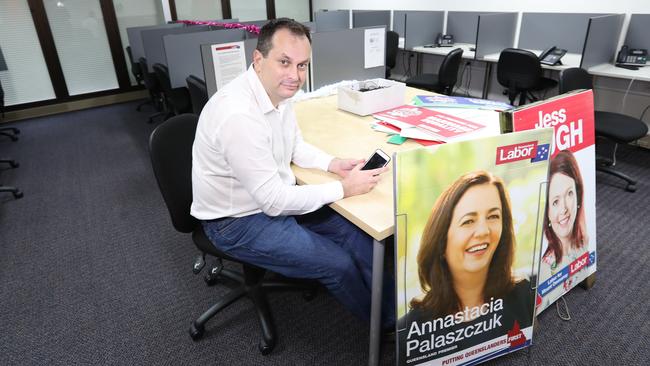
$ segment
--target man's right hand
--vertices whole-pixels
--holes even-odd
[[[344,197],[348,197],[356,195],[365,194],[375,187],[381,178],[381,174],[389,170],[388,166],[371,170],[361,170],[363,164],[357,164],[347,175],[341,182],[344,190]]]

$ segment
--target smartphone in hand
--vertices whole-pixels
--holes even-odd
[[[369,158],[361,169],[362,170],[370,170],[380,168],[386,166],[390,161],[390,157],[384,152],[380,149],[377,149],[370,158]]]

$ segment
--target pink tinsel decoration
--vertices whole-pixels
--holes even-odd
[[[176,23],[181,23],[189,25],[204,25],[221,27],[231,29],[243,29],[249,33],[260,34],[260,27],[256,25],[246,25],[238,23],[223,23],[211,21],[186,20],[180,20]]]

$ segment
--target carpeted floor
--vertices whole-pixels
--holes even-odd
[[[239,301],[208,324],[205,337],[196,343],[188,335],[189,323],[228,290],[222,286],[209,287],[190,270],[197,252],[189,237],[174,231],[152,174],[147,149],[148,136],[155,126],[144,123],[149,111],[136,112],[134,102],[63,114],[12,124],[22,130],[18,143],[0,136],[0,155],[16,158],[22,165],[15,170],[0,166],[0,182],[20,187],[26,195],[17,201],[8,193],[0,194],[0,365],[181,365],[185,364],[238,365],[358,365],[367,364],[368,327],[351,316],[325,291],[308,303],[297,293],[273,293],[270,298],[280,342],[271,355],[261,357],[256,346],[261,333],[249,302]],[[566,296],[573,320],[561,321],[552,306],[538,318],[533,347],[490,362],[495,365],[650,365],[650,322],[647,315],[650,301],[650,252],[647,248],[650,231],[650,151],[625,146],[619,150],[620,169],[640,179],[637,193],[624,192],[622,182],[597,172],[598,268],[596,285],[588,291],[576,288]],[[382,350],[382,365],[394,364],[393,344]]]

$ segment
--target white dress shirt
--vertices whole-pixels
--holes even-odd
[[[252,65],[248,70],[221,89],[206,104],[200,116],[193,148],[192,177],[193,199],[190,213],[198,219],[207,220],[225,217],[240,217],[262,212],[270,216],[303,214],[316,210],[324,205],[343,198],[343,190],[340,180],[323,184],[298,186],[290,166],[291,162],[303,168],[318,168],[326,171],[333,157],[303,141],[291,103],[287,101],[282,102],[275,109]]]

